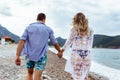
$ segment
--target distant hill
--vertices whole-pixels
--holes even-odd
[[[120,35],[118,36],[112,36],[100,35],[96,34],[94,35],[93,46],[95,48],[120,48]],[[63,46],[66,41],[67,40],[60,37],[58,37],[57,40],[61,47],[62,46]],[[52,45],[50,42],[48,43],[51,45]]]
[[[67,40],[60,37],[58,37],[56,38],[59,43],[60,46],[63,46],[65,43],[66,41]]]
[[[98,47],[107,48],[120,48],[120,35],[116,36],[109,36],[96,34],[95,36],[94,34],[94,38],[93,47],[97,47],[100,48]]]
[[[4,27],[0,25],[0,37],[5,36],[10,36],[12,39],[13,40],[16,42],[14,43],[18,43],[19,39],[20,39],[19,36],[16,35],[9,31]]]
[[[65,43],[66,41],[67,40],[60,37],[58,37],[56,38],[60,46],[63,46]],[[49,41],[48,44],[50,46],[54,45]]]

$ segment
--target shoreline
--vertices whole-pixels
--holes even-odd
[[[112,68],[105,66],[102,65],[93,61],[92,60],[92,64],[90,70],[92,72],[94,72],[101,75],[105,75],[104,76],[109,78],[109,80],[119,80],[120,78],[119,73],[120,75],[120,70]],[[95,66],[95,67],[94,68],[94,66]]]
[[[8,45],[2,46],[0,45],[0,63],[3,63],[1,64],[0,65],[0,80],[24,80],[26,73],[25,62],[24,57],[21,57],[22,59],[21,67],[20,65],[19,67],[14,64],[14,57],[17,45]],[[63,59],[59,59],[56,54],[49,50],[48,50],[47,54],[48,56],[48,60],[45,71],[44,70],[43,76],[45,79],[43,80],[74,80],[72,79],[70,74],[64,71],[65,63],[66,62],[65,59],[61,58]],[[91,72],[91,70],[88,75],[88,77],[89,79],[87,80],[110,80],[106,77],[105,77],[102,75],[95,72]],[[2,53],[3,55],[2,57],[1,55]]]
[[[68,73],[64,71],[65,63],[66,63],[66,60],[64,58],[60,59],[57,57],[57,55],[51,51],[49,50],[48,53],[51,53],[51,54],[48,54],[48,56],[53,56],[51,58],[48,58],[53,61],[52,64],[54,67],[60,67],[61,69],[59,69],[60,72],[57,73],[62,73],[62,74],[65,77],[64,79],[63,78],[60,78],[60,80],[74,80],[71,78],[71,75]],[[107,77],[105,77],[106,76],[101,75],[94,72],[91,72],[91,70],[88,75],[88,80],[110,80]],[[53,58],[51,59],[51,58]],[[53,63],[53,62],[55,62]],[[55,63],[55,65],[54,64]],[[49,72],[49,70],[48,71]],[[52,54],[52,55],[51,54]],[[53,59],[53,60],[52,59]],[[48,63],[49,63],[49,62]],[[56,63],[57,62],[57,63]],[[49,65],[49,64],[48,65]],[[62,65],[62,66],[61,66]],[[49,66],[48,66],[49,67]],[[55,68],[54,68],[55,69]],[[51,70],[51,69],[50,70]],[[50,75],[51,75],[51,74]]]

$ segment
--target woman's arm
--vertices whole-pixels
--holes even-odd
[[[74,38],[74,32],[73,27],[70,32],[70,34],[66,42],[63,47],[62,52],[65,50],[66,50],[66,48],[70,47],[72,45]]]

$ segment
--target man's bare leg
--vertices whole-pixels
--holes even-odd
[[[43,70],[35,70],[34,79],[35,80],[42,80],[42,74]]]
[[[33,80],[33,74],[34,70],[35,69],[31,68],[27,70],[29,71],[28,72],[27,75],[26,80]]]

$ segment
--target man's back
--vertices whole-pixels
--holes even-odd
[[[49,29],[51,28],[49,28],[45,25],[42,23],[36,22],[38,23],[34,23],[30,24],[31,25],[27,27],[28,35],[29,44],[31,44],[31,47],[34,46],[32,47],[36,46],[43,47],[47,42],[49,38],[49,34],[51,30]]]
[[[30,60],[37,61],[38,60],[45,55],[46,55],[46,52],[48,44],[48,40],[49,38],[54,42],[52,43],[56,42],[55,38],[54,38],[52,29],[51,29],[44,24],[39,22],[35,22],[35,23],[30,24],[26,29],[24,33],[21,38],[21,39],[26,40],[24,48],[24,52]]]

